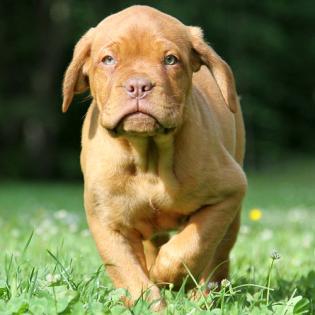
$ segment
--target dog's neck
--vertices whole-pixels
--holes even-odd
[[[174,134],[169,134],[167,135],[160,135],[153,137],[132,137],[124,138],[127,142],[130,149],[130,153],[132,154],[135,167],[138,173],[149,173],[154,174],[164,180],[171,184],[174,189],[179,185],[175,172],[174,163]]]

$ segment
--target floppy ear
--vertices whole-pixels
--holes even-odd
[[[193,52],[192,64],[194,72],[198,71],[202,65],[206,65],[212,74],[218,86],[225,101],[231,112],[236,113],[238,101],[234,78],[231,70],[227,63],[205,42],[203,38],[203,34],[202,30],[198,27],[189,27]]]
[[[65,112],[67,111],[72,101],[73,97],[75,93],[81,93],[85,91],[89,88],[87,73],[83,67],[88,58],[90,54],[91,44],[93,37],[94,32],[94,28],[92,28],[84,34],[76,45],[74,49],[73,57],[71,62],[68,67],[65,73],[63,84],[63,98],[62,111]]]

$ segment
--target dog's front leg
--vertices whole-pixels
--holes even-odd
[[[142,241],[137,232],[133,231],[114,230],[104,222],[94,213],[87,212],[87,218],[91,232],[95,240],[98,250],[104,262],[106,269],[116,288],[123,288],[127,289],[131,297],[130,299],[126,298],[125,303],[129,306],[143,294],[147,297],[148,301],[152,303],[151,310],[160,310],[165,306],[160,294],[158,287],[152,283],[149,279],[144,257]]]
[[[229,226],[239,210],[242,199],[244,195],[245,189],[228,197],[224,200],[213,205],[205,206],[192,215],[184,229],[173,237],[164,245],[160,249],[155,263],[150,271],[150,276],[153,281],[158,282],[170,282],[178,285],[188,273],[187,267],[196,278],[199,277],[212,258],[218,245],[224,236]]]

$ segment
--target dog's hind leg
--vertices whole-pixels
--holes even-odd
[[[215,254],[213,258],[203,272],[200,279],[200,283],[203,284],[206,282],[215,282],[219,284],[223,279],[227,279],[229,275],[229,267],[230,263],[229,260],[229,256],[230,252],[234,245],[236,241],[240,225],[240,210],[234,220],[229,227],[224,237],[216,249]]]

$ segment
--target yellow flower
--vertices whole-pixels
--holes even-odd
[[[250,220],[255,221],[259,221],[262,217],[262,212],[261,210],[257,208],[254,208],[250,210],[249,216]]]

